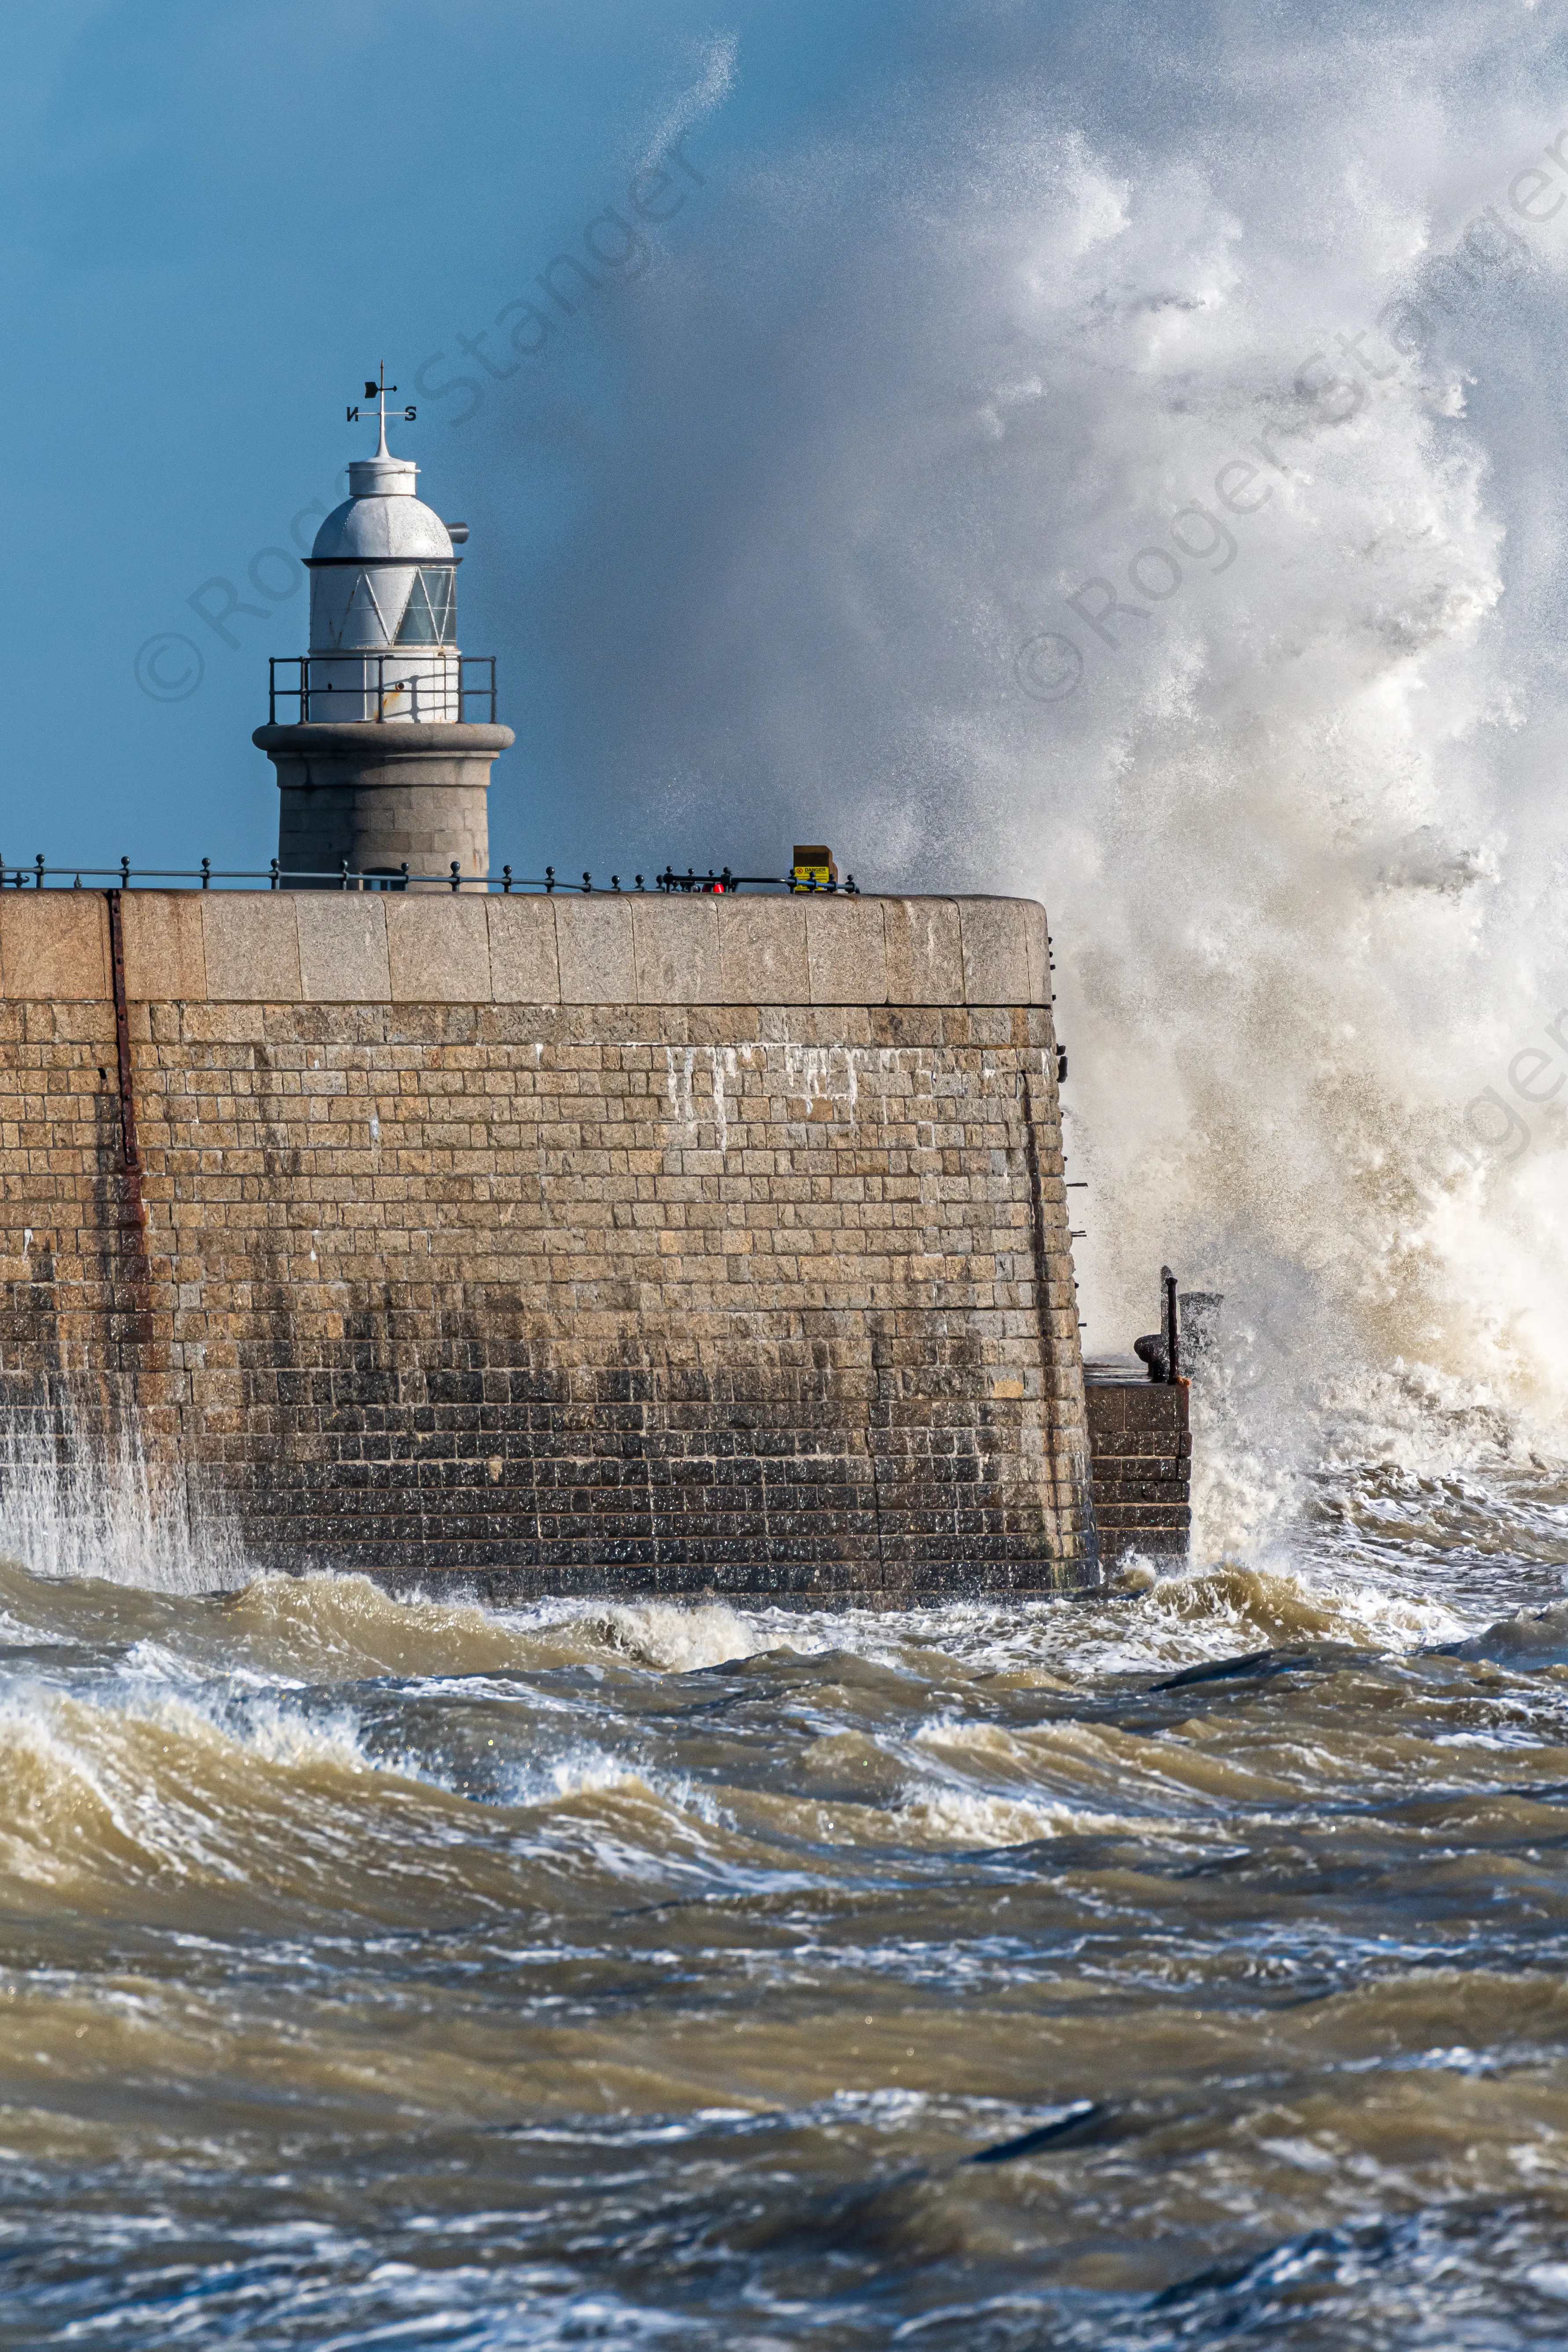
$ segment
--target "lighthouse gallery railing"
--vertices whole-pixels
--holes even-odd
[[[460,656],[445,657],[435,669],[422,667],[410,656],[426,649],[404,647],[379,654],[353,648],[337,654],[269,658],[269,724],[278,725],[278,702],[295,702],[298,723],[333,723],[345,700],[375,703],[374,723],[388,723],[386,717],[387,700],[417,689],[421,683],[439,684],[443,699],[454,690],[444,673],[457,667],[456,694],[460,720],[468,721],[468,699],[473,697],[489,705],[485,716],[492,726],[497,719],[495,656]],[[363,685],[345,688],[341,682],[311,685],[311,666],[341,674],[345,667],[358,665],[364,674]],[[279,683],[279,670],[296,672],[294,684]],[[389,663],[395,672],[390,682],[384,675]],[[374,667],[375,677],[373,685],[368,675]],[[471,684],[468,673],[478,674]]]

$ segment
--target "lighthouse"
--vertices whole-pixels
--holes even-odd
[[[480,886],[489,870],[488,791],[492,762],[514,740],[511,729],[496,723],[494,657],[463,656],[457,642],[457,577],[468,526],[447,523],[416,494],[418,467],[388,448],[385,370],[365,388],[380,428],[376,453],[349,465],[350,497],[322,522],[306,565],[310,578],[309,650],[270,664],[269,719],[252,738],[273,761],[280,793],[279,868],[285,887],[364,887],[429,888]]]

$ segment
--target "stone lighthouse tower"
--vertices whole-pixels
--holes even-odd
[[[448,526],[415,495],[417,467],[388,450],[384,372],[365,392],[379,401],[380,444],[374,456],[350,464],[350,496],[321,525],[310,557],[310,644],[305,656],[272,663],[271,717],[252,739],[274,761],[280,793],[279,867],[285,885],[304,887],[341,887],[342,870],[388,887],[439,888],[486,876],[489,869],[487,795],[492,761],[515,738],[495,720],[494,659],[461,656],[456,633],[457,544],[467,541],[467,526]]]

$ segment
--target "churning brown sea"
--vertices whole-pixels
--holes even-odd
[[[1468,1482],[1363,1469],[1326,1486],[1274,1566],[1130,1576],[1089,1598],[879,1615],[392,1599],[358,1579],[262,1580],[208,1595],[0,1570],[0,2345],[28,2346],[888,2347],[969,2352],[1063,2347],[1471,2347],[1568,2343],[1568,1486],[1529,1465]]]

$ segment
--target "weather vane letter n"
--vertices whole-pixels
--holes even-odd
[[[397,386],[385,383],[384,361],[380,365],[378,381],[366,380],[363,397],[366,402],[378,401],[382,444],[384,450],[384,429],[387,414],[386,396],[388,392],[395,394]],[[347,406],[346,421],[352,424],[360,421],[361,404],[353,404]],[[402,412],[404,421],[416,422],[416,408],[409,404]]]

